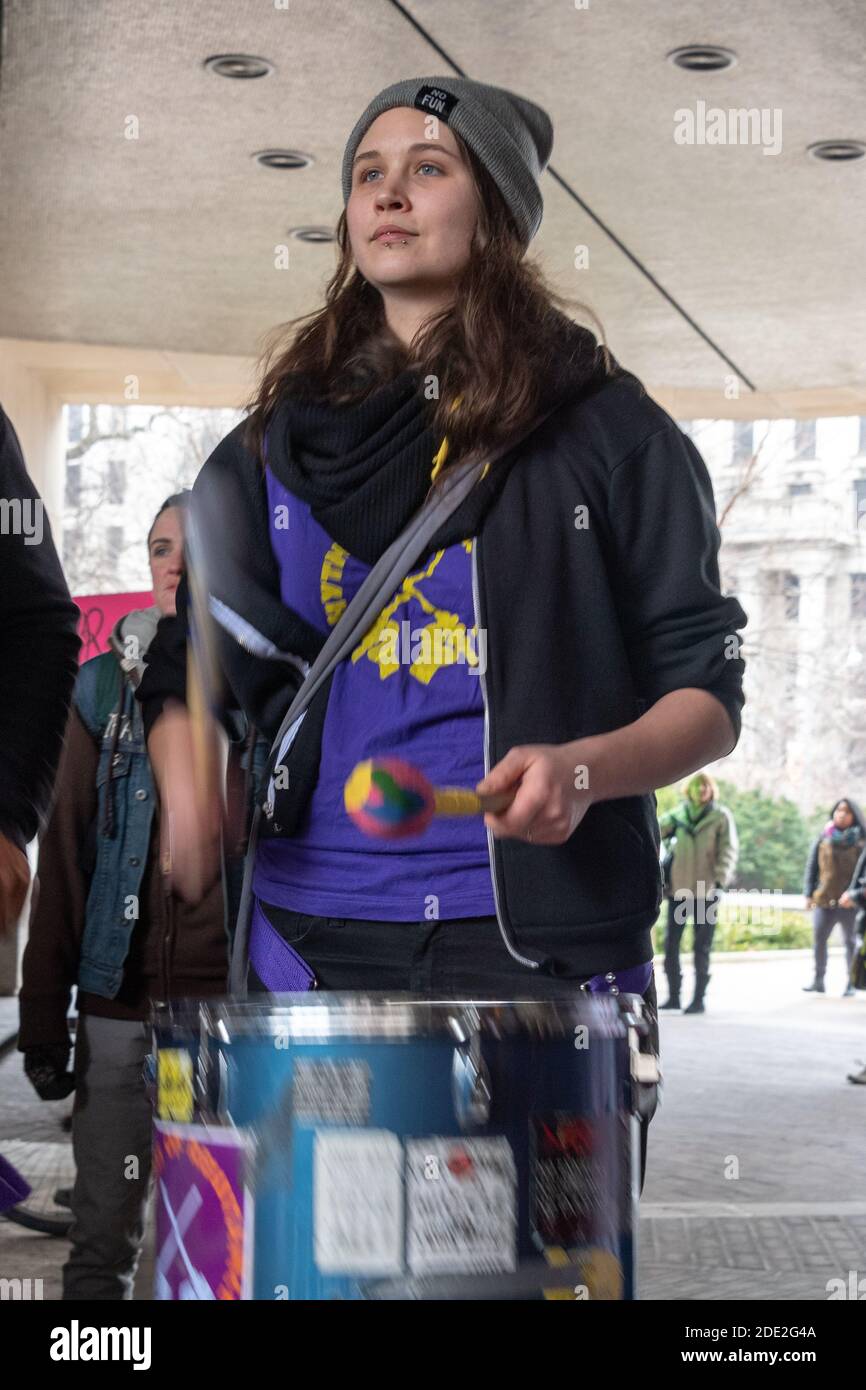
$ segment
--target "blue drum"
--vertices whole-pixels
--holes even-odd
[[[223,1260],[220,1287],[244,1291],[212,1294],[269,1300],[386,1299],[634,1299],[638,1177],[637,1113],[642,1085],[637,1039],[644,1028],[640,996],[580,996],[569,1002],[421,1001],[415,996],[314,992],[270,997],[264,1003],[202,1002],[196,1070],[196,1125],[163,1125],[164,1171],[185,1162],[208,1176],[243,1272]],[[205,1198],[162,1185],[169,1212],[162,1297],[201,1297],[208,1283],[183,1241],[177,1210],[186,1202],[188,1228],[208,1210]],[[244,1174],[216,1178],[214,1164],[221,1135]],[[164,1025],[156,1049],[176,1043]],[[190,1024],[187,1016],[177,1022],[190,1046]]]

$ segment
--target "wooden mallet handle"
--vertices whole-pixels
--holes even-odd
[[[453,817],[477,815],[486,812],[499,813],[507,808],[514,800],[515,792],[509,791],[480,795],[469,789],[450,787],[434,788],[435,814]]]

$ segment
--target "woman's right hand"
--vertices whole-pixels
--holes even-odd
[[[814,907],[814,903],[813,899],[809,896],[805,896],[804,900],[805,908],[806,910],[810,910]]]
[[[221,761],[214,731],[213,756],[207,759],[209,769],[203,774],[200,761],[195,756],[192,723],[187,708],[170,701],[150,733],[148,749],[160,794],[160,866],[166,887],[190,905],[200,902],[219,876],[222,808],[222,794],[218,771]]]

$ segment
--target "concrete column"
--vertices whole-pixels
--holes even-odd
[[[65,461],[65,443],[63,425],[63,403],[49,388],[43,374],[16,360],[14,340],[1,340],[0,345],[0,403],[14,426],[21,445],[28,471],[43,500],[57,545],[61,531]]]

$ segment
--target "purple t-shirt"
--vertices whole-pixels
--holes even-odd
[[[335,669],[323,730],[319,780],[296,833],[291,838],[263,840],[258,846],[252,891],[265,902],[310,915],[389,921],[417,921],[494,915],[495,911],[486,832],[482,817],[434,818],[420,835],[400,840],[373,839],[356,827],[343,806],[343,785],[357,763],[370,757],[394,755],[418,767],[434,786],[473,787],[483,776],[483,701],[479,674],[487,653],[474,630],[470,538],[437,552],[415,567],[354,649]],[[313,517],[309,506],[283,487],[268,469],[267,476],[272,545],[280,567],[282,600],[325,634],[335,624],[371,568],[337,545]]]

